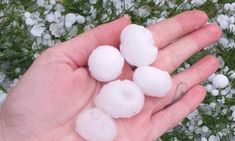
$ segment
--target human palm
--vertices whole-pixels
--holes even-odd
[[[74,131],[75,121],[77,116],[82,110],[93,106],[93,98],[99,91],[103,84],[91,78],[87,70],[87,59],[92,50],[97,46],[106,44],[111,45],[118,46],[120,33],[123,28],[130,23],[130,19],[127,15],[110,23],[102,25],[94,29],[82,34],[75,38],[49,49],[40,55],[29,69],[20,80],[16,87],[12,90],[0,114],[0,140],[9,141],[76,141],[84,140]],[[218,60],[212,56],[206,56],[187,70],[173,76],[173,86],[165,98],[158,98],[146,97],[143,110],[137,115],[128,119],[117,119],[118,132],[117,141],[129,141],[133,140],[140,141],[144,140],[149,141],[159,137],[170,129],[177,125],[183,118],[197,107],[205,97],[205,89],[198,84],[206,78],[218,68]],[[204,25],[207,21],[207,16],[201,11],[195,10],[182,13],[174,17],[154,25],[149,26],[148,29],[152,32],[156,45],[159,49],[158,59],[152,65],[171,73],[189,57],[200,50],[204,47],[216,41],[220,36],[221,32],[217,25],[213,24]],[[131,79],[133,71],[130,66],[125,65],[123,72],[119,79]]]

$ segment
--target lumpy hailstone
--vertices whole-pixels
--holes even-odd
[[[104,82],[113,80],[117,78],[122,72],[122,71],[124,64],[124,59],[116,48],[111,46],[105,45],[106,46],[101,46],[95,49],[91,54],[88,61],[89,70],[92,76],[93,77],[97,80]]]
[[[121,52],[124,57],[129,64],[136,66],[146,66],[152,64],[155,60],[157,56],[158,51],[156,47],[154,45],[153,37],[150,31],[147,29],[145,27],[133,24],[131,24],[126,27],[125,27],[121,33],[120,40],[121,40],[120,49]]]
[[[144,103],[144,95],[142,92],[135,83],[129,80],[125,80],[121,81],[122,80],[117,80],[111,82],[107,84],[101,89],[100,93],[96,96],[95,101],[95,105],[99,108],[103,110],[114,118],[128,118],[133,116],[139,113],[143,107]]]
[[[133,75],[133,80],[140,88],[146,95],[150,96],[161,97],[165,96],[170,89],[172,85],[172,81],[171,77],[168,72],[166,72],[156,68],[148,66],[144,66],[136,69]]]
[[[214,87],[215,86],[217,88],[224,88],[228,85],[229,81],[227,77],[225,75],[221,74],[219,74],[215,75],[212,79],[212,83]]]
[[[76,126],[75,130],[79,133],[80,136],[89,141],[113,141],[115,138],[117,134],[117,129],[116,125],[114,121],[109,115],[105,113],[101,110],[97,108],[90,108],[92,109],[85,110],[81,113],[79,114],[76,122]]]

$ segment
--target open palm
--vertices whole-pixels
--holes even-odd
[[[29,69],[20,80],[16,87],[12,90],[0,114],[0,140],[9,141],[77,141],[83,140],[74,130],[75,122],[77,115],[85,108],[91,107],[94,96],[98,93],[103,84],[90,77],[86,67],[88,56],[94,48],[100,45],[109,45],[118,46],[120,33],[123,28],[130,23],[130,19],[127,15],[110,23],[105,24],[80,35],[75,38],[49,49],[40,55]],[[205,97],[205,89],[198,84],[205,79],[218,68],[218,62],[216,58],[212,56],[206,56],[190,68],[180,73],[173,76],[173,84],[172,88],[165,98],[158,98],[146,97],[145,104],[143,109],[140,114],[128,119],[117,119],[118,131],[117,141],[150,141],[159,137],[170,129],[177,125],[180,121],[197,107]],[[156,45],[159,49],[158,57],[153,66],[160,68],[171,73],[187,59],[192,55],[208,45],[219,39],[221,32],[218,26],[214,24],[206,24],[207,20],[206,14],[197,10],[182,13],[174,17],[154,25],[147,27],[153,34]],[[132,71],[130,66],[126,65],[120,79],[131,79],[132,75]]]

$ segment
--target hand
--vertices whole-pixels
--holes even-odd
[[[0,133],[3,141],[80,141],[84,140],[74,131],[75,120],[80,111],[86,108],[91,107],[94,96],[98,93],[103,84],[90,77],[86,68],[88,56],[95,47],[106,44],[118,47],[119,43],[119,38],[121,30],[130,23],[130,19],[127,15],[114,21],[100,26],[94,29],[80,35],[75,38],[47,50],[40,55],[20,80],[16,87],[12,90],[0,114]],[[205,96],[206,92],[204,88],[198,84],[218,69],[218,60],[212,56],[206,56],[188,69],[183,72],[173,76],[173,84],[172,88],[165,98],[158,98],[146,97],[145,105],[141,113],[129,119],[120,119],[116,120],[118,127],[118,135],[116,141],[150,141],[157,138],[175,126],[201,103]],[[154,25],[147,27],[153,34],[156,46],[159,47],[159,51],[158,60],[152,65],[171,73],[187,59],[192,55],[208,45],[219,39],[221,31],[216,24],[207,24],[207,17],[205,13],[197,10],[182,13],[174,17]],[[132,72],[130,66],[126,65],[121,78],[130,79]]]

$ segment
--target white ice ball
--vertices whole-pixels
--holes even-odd
[[[121,52],[124,57],[129,64],[136,66],[144,66],[152,64],[155,60],[157,56],[158,50],[156,46],[155,48],[153,37],[150,31],[142,26],[137,25],[133,24],[131,24],[124,28],[125,29],[121,32],[120,41],[121,39],[120,50]]]
[[[95,78],[97,80],[104,82],[113,80],[117,78],[122,72],[122,70],[124,66],[124,59],[121,55],[119,51],[119,50],[114,47],[106,45],[102,46],[101,46],[95,49],[94,49],[89,58],[88,62],[89,70],[91,74],[91,76]]]
[[[0,90],[0,108],[2,106],[5,101],[7,97],[7,94]]]
[[[131,24],[127,26],[122,30],[120,37],[120,40],[122,44],[136,44],[136,42],[139,42],[145,44],[154,44],[154,42],[153,37],[151,32],[143,26],[134,24]]]
[[[66,15],[65,18],[65,26],[68,28],[72,26],[76,21],[76,15],[72,13],[70,13]]]
[[[113,141],[117,135],[117,129],[116,125],[114,121],[109,115],[105,113],[101,110],[97,108],[90,108],[92,109],[85,110],[79,114],[77,119],[76,122],[76,127],[75,129],[77,133],[79,133],[80,136],[89,141]]]
[[[78,15],[76,19],[79,24],[82,24],[86,22],[86,20],[84,16],[80,15]]]
[[[154,67],[147,66],[143,66],[136,69],[133,75],[133,80],[140,88],[145,94],[149,96],[162,97],[166,95],[169,90],[170,90],[172,85],[172,81],[171,77],[168,72],[164,71],[161,70]]]
[[[227,77],[225,75],[221,74],[218,74],[214,76],[212,80],[213,87],[214,86],[217,88],[224,88],[228,85],[229,81]]]
[[[211,94],[214,96],[218,96],[219,95],[219,91],[217,89],[213,89],[212,91],[211,89]]]
[[[122,80],[117,80],[109,83],[103,86],[103,87],[100,91],[100,93],[96,96],[95,101],[95,105],[99,108],[103,110],[114,118],[128,118],[133,116],[139,113],[143,107],[144,103],[144,95],[142,92],[135,83],[129,80],[125,80],[121,81]]]

